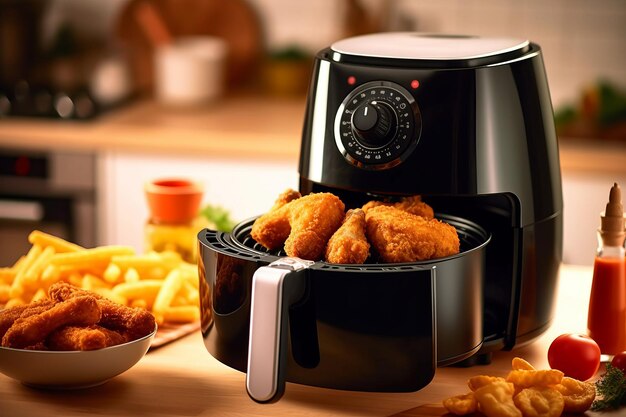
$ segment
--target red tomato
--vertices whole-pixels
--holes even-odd
[[[564,334],[557,337],[550,346],[548,352],[548,361],[551,368],[560,370],[567,376],[581,381],[585,381],[594,376],[599,367],[601,352],[599,347],[595,341],[588,336],[576,334]]]
[[[623,372],[626,373],[626,351],[621,352],[615,355],[611,362],[611,365],[619,369]]]

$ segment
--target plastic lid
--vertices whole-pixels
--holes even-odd
[[[609,201],[606,206],[605,212],[601,216],[601,234],[604,245],[609,246],[623,246],[626,235],[624,215],[621,194],[621,190],[618,184],[615,182],[609,193]]]
[[[349,38],[331,44],[331,49],[342,54],[354,55],[377,58],[389,58],[427,60],[465,60],[490,57],[517,51],[524,52],[529,46],[529,40],[506,38],[488,38],[460,35],[449,35],[403,32],[394,32],[365,35]]]

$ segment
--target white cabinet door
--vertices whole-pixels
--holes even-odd
[[[270,208],[278,195],[287,188],[298,188],[297,162],[257,162],[249,160],[229,160],[206,157],[189,157],[133,154],[129,153],[108,152],[100,155],[98,163],[98,216],[100,223],[98,229],[98,244],[112,244],[131,245],[140,253],[144,251],[144,227],[149,215],[144,192],[144,184],[152,179],[168,177],[183,177],[199,181],[204,184],[204,192],[203,204],[219,205],[229,210],[236,222],[265,212]]]

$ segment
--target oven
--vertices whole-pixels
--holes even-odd
[[[29,250],[28,234],[33,230],[37,229],[71,241],[86,247],[94,247],[97,241],[96,223],[95,154],[87,152],[42,151],[8,148],[0,148],[0,266],[10,266]]]

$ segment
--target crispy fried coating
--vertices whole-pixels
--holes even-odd
[[[289,235],[291,228],[289,221],[289,210],[285,207],[288,203],[301,197],[300,193],[291,189],[287,189],[278,197],[273,206],[268,212],[256,219],[252,227],[251,234],[253,239],[268,249],[272,250],[281,247]]]
[[[289,190],[280,196],[271,210],[257,219],[252,226],[251,235],[253,239],[268,249],[273,250],[283,245],[287,255],[309,260],[317,260],[321,258],[329,238],[339,227],[344,217],[345,206],[338,197],[330,193],[313,193],[299,198],[291,199],[299,194]]]
[[[381,206],[391,206],[412,214],[423,217],[427,219],[431,219],[434,218],[434,211],[430,206],[422,201],[420,195],[403,197],[400,202],[392,203],[372,200],[367,203],[361,208],[367,213],[370,208]]]
[[[73,286],[63,282],[52,284],[48,292],[50,298],[58,302],[67,300],[89,294],[97,299],[97,304],[102,312],[102,317],[99,322],[100,325],[109,329],[117,331],[121,333],[130,340],[134,340],[150,334],[155,328],[155,318],[150,312],[140,308],[132,308],[116,303],[96,294]]]
[[[94,325],[86,327],[68,326],[58,329],[47,337],[47,345],[50,350],[66,351],[67,350],[92,350],[99,349],[124,343],[128,341],[126,337],[116,331],[110,330],[98,325]]]
[[[384,205],[371,208],[366,212],[366,233],[369,240],[384,262],[394,263],[426,260],[448,256],[458,253],[460,249],[460,242],[455,228],[449,224],[433,219],[428,220],[420,216],[414,215],[394,207]]]
[[[43,299],[36,302],[29,304],[20,305],[4,309],[0,311],[0,342],[7,331],[19,317],[28,317],[32,315],[40,313],[53,306],[54,304],[50,299]]]
[[[322,258],[328,241],[341,224],[345,216],[345,205],[338,197],[330,193],[313,193],[297,199],[285,206],[289,211],[289,223],[291,227],[291,231],[285,243],[285,251],[287,255],[309,260],[318,260]]]
[[[347,212],[342,224],[332,236],[328,242],[325,253],[326,262],[342,264],[361,264],[365,262],[369,256],[370,245],[365,235],[365,214],[363,210],[359,209],[354,209]]]
[[[5,334],[2,340],[2,346],[14,348],[25,348],[41,342],[50,334],[54,331],[64,326],[71,325],[91,325],[97,323],[101,317],[101,311],[95,298],[87,295],[75,297],[59,303],[41,313],[22,318],[17,319]]]

